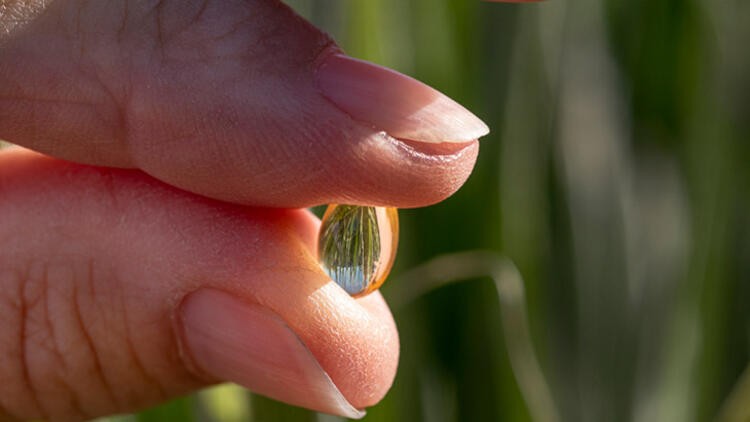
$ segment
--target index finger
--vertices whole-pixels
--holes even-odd
[[[126,0],[105,3],[61,0],[51,3],[40,15],[0,44],[0,138],[61,158],[97,165],[138,168],[170,184],[195,193],[237,203],[277,207],[298,207],[330,202],[411,207],[436,203],[456,191],[470,174],[478,151],[477,138],[489,132],[486,126],[466,109],[433,89],[402,74],[344,56],[330,38],[279,2],[161,1],[154,7]]]

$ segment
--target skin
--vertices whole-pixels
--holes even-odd
[[[386,139],[327,103],[314,88],[313,73],[320,58],[339,50],[330,38],[275,0],[215,1],[56,0],[51,2],[7,0],[0,2],[0,138],[18,145],[0,152],[0,339],[0,399],[0,420],[30,419],[77,420],[141,409],[222,380],[195,365],[179,319],[184,298],[201,289],[215,289],[273,312],[293,331],[350,403],[359,409],[381,400],[393,381],[398,358],[398,336],[388,307],[378,293],[352,300],[325,277],[315,262],[314,253],[319,220],[300,207],[339,202],[404,207],[426,206],[447,198],[462,185],[472,170],[479,146],[476,141],[444,145]]]
[[[126,168],[137,168],[165,182],[191,192],[231,202],[261,206],[300,207],[329,202],[352,202],[413,207],[436,203],[456,191],[469,175],[477,154],[477,143],[453,145],[407,144],[384,138],[370,127],[355,121],[325,100],[314,85],[314,70],[321,59],[340,50],[327,35],[305,22],[284,5],[274,0],[234,1],[113,1],[57,0],[30,22],[19,24],[4,43],[0,59],[0,137],[47,154],[77,162]]]

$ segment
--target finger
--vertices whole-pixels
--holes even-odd
[[[176,190],[136,171],[104,169],[68,163],[18,149],[0,153],[0,322],[0,412],[22,419],[74,420],[136,410],[216,381],[232,380],[264,395],[317,410],[352,417],[362,416],[358,409],[377,403],[392,384],[398,357],[398,340],[392,317],[378,293],[358,301],[351,298],[321,272],[310,252],[318,221],[307,211],[262,210],[229,205]]]
[[[104,3],[79,0],[58,0],[22,28],[13,30],[0,47],[0,138],[64,159],[100,165],[138,168],[176,187],[231,202],[276,207],[293,207],[332,202],[362,203],[408,207],[432,204],[455,192],[470,174],[478,149],[475,139],[487,133],[488,127],[466,109],[433,89],[402,74],[342,55],[331,39],[276,0],[235,2],[215,0],[140,2],[125,0]]]

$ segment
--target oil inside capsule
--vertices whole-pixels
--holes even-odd
[[[363,296],[379,288],[385,280],[393,264],[398,242],[398,216],[396,208],[330,204],[323,217],[318,242],[318,255],[321,266],[331,278],[352,296]]]

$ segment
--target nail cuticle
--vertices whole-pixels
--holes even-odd
[[[183,314],[184,304],[188,299],[196,290],[184,295],[177,305],[171,317],[172,324],[176,339],[177,354],[183,365],[191,375],[198,381],[207,384],[217,383],[221,380],[207,372],[198,365],[190,350],[188,345],[186,328],[184,323]]]

